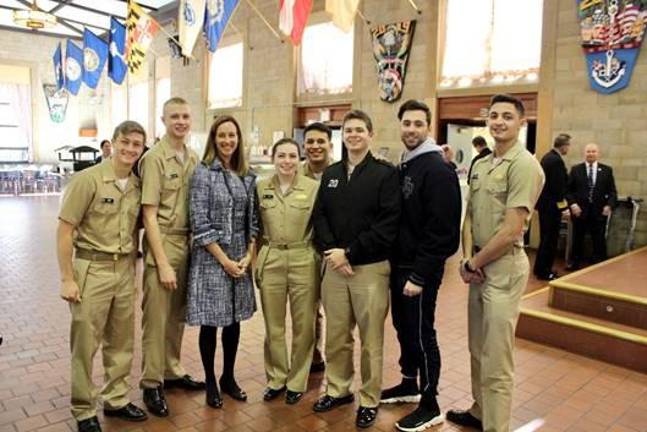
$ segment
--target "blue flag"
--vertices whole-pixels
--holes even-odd
[[[239,2],[239,0],[226,0],[222,1],[207,1],[207,6],[205,10],[204,32],[207,39],[207,46],[210,52],[214,52],[222,35],[223,34],[229,19]]]
[[[77,95],[82,82],[83,68],[83,50],[71,41],[67,39],[65,69],[65,86],[73,95]]]
[[[99,81],[108,56],[108,44],[103,40],[89,30],[85,28],[83,38],[84,42],[83,55],[84,61],[83,82],[85,82],[87,86],[93,89],[97,87]]]
[[[125,77],[127,70],[127,65],[125,59],[126,37],[126,27],[114,18],[111,19],[108,72],[109,77],[117,84],[121,84]]]
[[[65,79],[63,71],[62,49],[60,41],[54,54],[53,59],[55,72],[56,90],[60,90],[64,85]]]

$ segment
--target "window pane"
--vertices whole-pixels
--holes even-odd
[[[156,122],[155,137],[161,137],[165,132],[165,127],[161,119],[163,112],[163,105],[171,96],[171,83],[170,78],[165,78],[157,80],[156,87]]]
[[[129,118],[141,124],[144,129],[149,133],[148,122],[148,108],[149,104],[148,89],[148,81],[142,81],[142,82],[134,84],[129,87],[128,101],[129,111]]]
[[[315,94],[319,95],[343,93],[352,91],[353,65],[353,41],[354,31],[344,32],[331,23],[325,23],[316,25],[307,26],[304,32],[300,51],[301,57],[299,68],[298,94]]]
[[[212,54],[209,70],[209,81],[208,85],[209,101],[209,109],[222,108],[238,106],[242,106],[243,73],[243,43],[239,42],[231,45],[220,47]]]

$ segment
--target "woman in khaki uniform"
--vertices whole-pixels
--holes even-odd
[[[300,400],[307,387],[307,382],[314,346],[314,320],[319,287],[315,248],[311,244],[312,236],[311,216],[319,183],[297,173],[300,153],[298,143],[286,138],[275,143],[271,151],[276,172],[272,177],[258,182],[257,191],[259,202],[262,236],[261,247],[257,258],[256,279],[260,293],[266,329],[266,336],[264,349],[265,367],[268,385],[264,393],[264,400],[268,401],[276,398],[287,390],[285,403],[294,404]],[[291,357],[289,362],[285,336],[286,304],[289,297],[292,322],[292,338]]]

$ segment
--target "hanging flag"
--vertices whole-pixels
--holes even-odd
[[[108,44],[103,40],[86,28],[84,31],[83,39],[84,43],[83,54],[83,82],[89,87],[93,89],[97,87],[99,81],[108,56]]]
[[[83,68],[83,50],[71,41],[67,39],[65,66],[65,86],[73,95],[77,95],[82,82]]]
[[[159,23],[143,10],[138,4],[133,1],[128,1],[128,13],[126,26],[128,33],[127,58],[128,69],[131,74],[135,74],[140,70],[146,55],[146,53],[155,35],[160,29]]]
[[[331,16],[334,24],[343,31],[347,33],[352,29],[356,13],[357,13],[359,2],[361,0],[326,0],[325,9]]]
[[[123,81],[127,71],[127,67],[125,58],[126,46],[126,27],[113,17],[111,17],[111,21],[109,50],[108,73],[109,77],[117,84],[121,84]]]
[[[279,25],[280,29],[286,36],[290,36],[292,41],[293,45],[299,45],[312,7],[312,0],[280,0]]]
[[[179,40],[183,55],[190,57],[197,39],[202,29],[205,16],[205,10],[206,0],[181,0],[178,12],[178,20]]]
[[[61,43],[59,42],[54,54],[53,59],[54,65],[56,86],[56,90],[60,90],[64,86],[65,80],[63,71],[63,67],[62,50]]]
[[[220,39],[233,12],[239,3],[239,0],[207,0],[204,25],[204,32],[207,39],[207,46],[209,51],[214,52]]]

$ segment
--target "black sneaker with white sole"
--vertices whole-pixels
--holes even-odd
[[[439,424],[444,421],[444,417],[439,409],[431,410],[422,406],[420,406],[411,413],[397,421],[395,425],[399,431],[408,432],[416,432],[423,431],[428,428]]]
[[[380,403],[386,404],[395,403],[416,403],[420,401],[421,397],[416,381],[412,379],[404,379],[401,383],[393,387],[383,390],[381,393]]]

